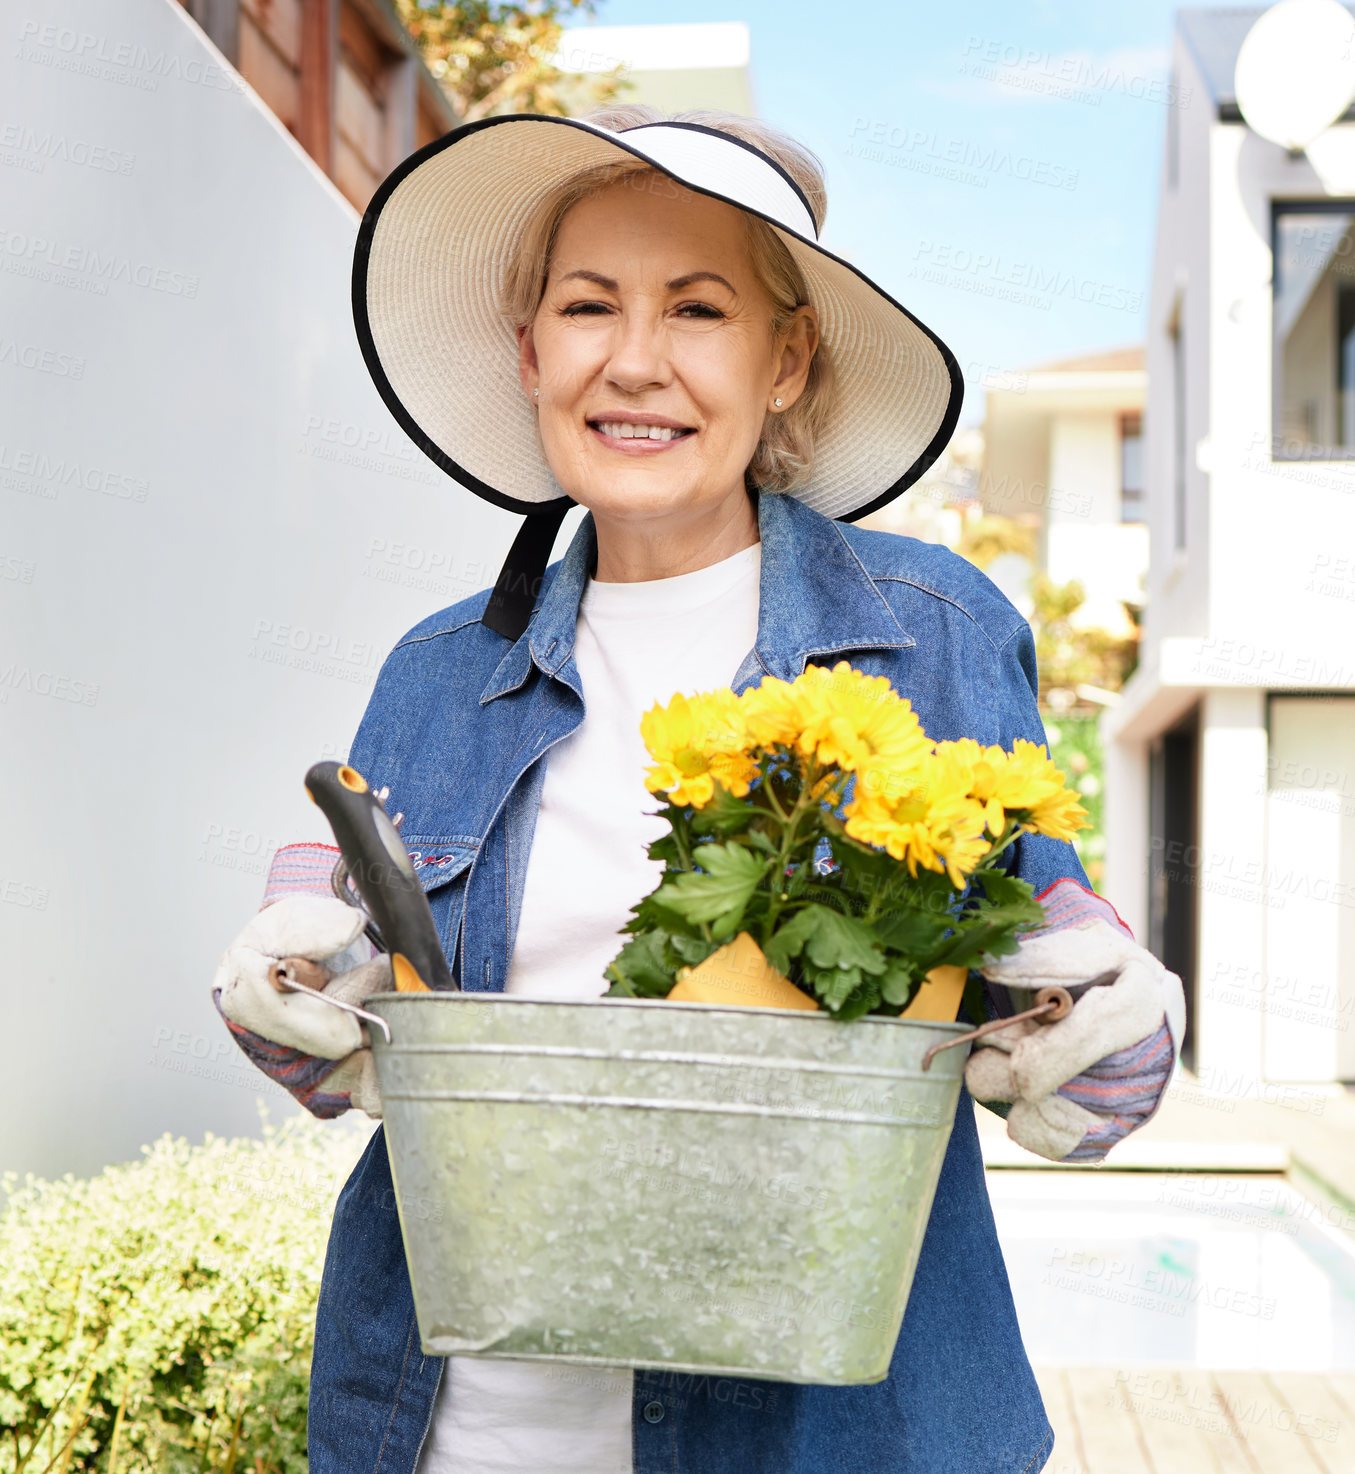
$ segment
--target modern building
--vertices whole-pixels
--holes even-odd
[[[358,210],[363,210],[383,177],[409,153],[458,125],[457,114],[405,28],[391,0],[178,0],[229,62]],[[745,23],[566,28],[553,61],[566,76],[558,88],[567,112],[581,112],[591,106],[586,84],[601,77],[617,76],[622,83],[617,100],[644,102],[668,111],[710,107],[751,114],[755,111],[749,74],[750,36]]]
[[[1119,705],[1102,718],[1107,751],[1107,889],[1130,923],[1186,982],[1191,1021],[1184,1055],[1206,1088],[1233,1095],[1275,1082],[1327,1083],[1355,1079],[1355,400],[1355,123],[1349,113],[1303,152],[1291,153],[1253,133],[1242,120],[1232,85],[1238,50],[1261,9],[1197,9],[1177,15],[1148,326],[1144,477],[1151,553],[1141,662]]]
[[[218,49],[358,210],[363,210],[382,178],[409,153],[457,125],[456,114],[442,89],[424,63],[390,0],[179,0]]]
[[[756,111],[749,74],[750,36],[746,23],[717,22],[571,28],[564,30],[554,64],[563,72],[591,78],[616,74],[624,84],[617,101],[648,103],[666,113],[714,107],[752,116]]]
[[[1127,637],[1134,632],[1126,607],[1142,604],[1148,561],[1148,532],[1144,519],[1142,467],[1142,413],[1147,389],[1142,348],[1136,346],[1037,366],[1004,378],[986,390],[983,461],[977,489],[985,511],[1030,523],[1036,531],[1036,565],[1056,583],[1081,582],[1088,600],[1077,612],[1077,622]]]
[[[0,1170],[84,1173],[129,1157],[163,1133],[236,1135],[258,1130],[258,1103],[288,1115],[295,1103],[250,1065],[225,1032],[208,991],[220,951],[254,911],[276,845],[326,836],[299,780],[314,760],[345,754],[384,654],[407,628],[491,581],[521,520],[453,487],[392,420],[363,365],[349,310],[354,233],[374,180],[419,140],[453,125],[420,60],[403,44],[387,0],[93,0],[13,0],[13,43],[0,55],[6,219],[0,283],[0,460],[0,718],[11,781],[0,831],[0,952],[6,963],[5,1037],[52,1046],[15,1048],[0,1078]]]

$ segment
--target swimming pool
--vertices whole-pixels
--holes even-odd
[[[1333,1205],[1311,1202],[1278,1177],[1264,1176],[1019,1171],[989,1171],[987,1180],[1028,1353],[1036,1364],[1122,1365],[1127,1363],[1306,1371],[1355,1370],[1355,1240],[1355,1216]]]

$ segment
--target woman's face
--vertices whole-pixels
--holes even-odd
[[[533,322],[520,333],[521,382],[537,404],[544,451],[560,487],[602,521],[620,518],[632,523],[698,516],[743,493],[743,478],[775,396],[788,408],[803,390],[817,334],[812,308],[801,308],[781,342],[772,335],[773,304],[752,268],[743,216],[735,208],[688,191],[661,175],[641,173],[571,207],[561,223],[542,301]]]

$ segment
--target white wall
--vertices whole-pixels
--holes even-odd
[[[1150,555],[1138,669],[1123,691],[1120,705],[1102,716],[1101,726],[1106,756],[1105,831],[1107,845],[1105,887],[1138,936],[1148,935],[1148,756],[1151,739],[1193,702],[1195,692],[1165,688],[1162,670],[1164,641],[1187,634],[1204,635],[1207,626],[1210,569],[1205,552],[1208,534],[1208,483],[1195,458],[1195,445],[1207,435],[1210,363],[1207,351],[1209,319],[1210,219],[1207,205],[1210,182],[1209,144],[1213,114],[1206,86],[1180,34],[1173,39],[1172,74],[1182,105],[1174,109],[1164,130],[1144,361],[1148,385],[1144,416],[1144,473]],[[1178,315],[1192,360],[1186,386],[1186,468],[1190,513],[1185,549],[1177,549],[1174,500],[1173,357],[1169,325]]]
[[[358,355],[347,299],[355,214],[172,0],[14,0],[4,11],[0,85],[8,131],[0,160],[0,502],[0,745],[7,782],[0,848],[1,1027],[7,1048],[0,1078],[0,1168],[83,1171],[130,1155],[158,1133],[253,1130],[262,1080],[228,1042],[207,991],[218,953],[257,905],[269,852],[277,842],[325,835],[300,783],[311,761],[345,752],[382,657],[404,628],[489,581],[518,522],[457,489],[408,444],[379,401]]]
[[[1119,416],[1114,414],[1063,413],[1054,415],[1050,422],[1049,483],[1051,490],[1065,495],[1051,498],[1048,516],[1051,530],[1061,523],[1071,522],[1081,526],[1118,523],[1120,519],[1120,443]]]
[[[1197,875],[1199,946],[1198,974],[1197,1067],[1204,1083],[1230,1092],[1238,1081],[1255,1081],[1263,1076],[1263,1014],[1258,972],[1265,954],[1267,905],[1265,844],[1267,745],[1264,692],[1234,689],[1208,691],[1202,704],[1200,734],[1200,815]]]
[[[1202,700],[1199,913],[1200,1064],[1206,1075],[1327,1081],[1355,1071],[1351,1042],[1341,1028],[1322,1028],[1293,1008],[1294,989],[1343,990],[1355,951],[1343,914],[1295,899],[1276,876],[1301,876],[1310,890],[1344,871],[1344,831],[1267,784],[1266,693],[1350,692],[1355,677],[1355,462],[1284,463],[1271,460],[1272,201],[1355,196],[1355,126],[1334,127],[1303,157],[1293,158],[1238,124],[1218,124],[1188,53],[1178,37],[1173,62],[1195,103],[1179,113],[1179,182],[1161,190],[1148,339],[1149,400],[1146,414],[1151,561],[1141,668],[1104,724],[1112,742],[1107,791],[1108,884],[1139,873],[1133,851],[1143,843],[1143,766],[1147,745],[1185,705]],[[1355,736],[1349,701],[1302,706],[1281,695],[1272,761],[1306,754],[1333,762]],[[1172,368],[1168,324],[1180,313],[1186,350],[1186,536],[1184,549],[1175,545],[1172,462]],[[1136,882],[1133,905],[1146,900]]]
[[[1267,853],[1265,1069],[1267,1079],[1283,1081],[1355,1080],[1355,835],[1355,696],[1340,698],[1277,698],[1271,702]]]
[[[1209,558],[1209,634],[1256,646],[1250,656],[1226,655],[1238,683],[1311,688],[1355,686],[1355,579],[1332,579],[1336,556],[1355,549],[1355,463],[1348,461],[1289,463],[1270,460],[1272,374],[1271,199],[1317,199],[1325,193],[1355,194],[1355,125],[1341,125],[1325,139],[1325,180],[1308,159],[1295,159],[1240,126],[1216,126],[1212,143],[1211,236],[1214,242],[1211,276],[1211,389],[1208,458],[1212,467]]]
[[[1173,71],[1180,95],[1190,100],[1174,114],[1178,142],[1176,182],[1172,184],[1166,150],[1171,146],[1172,128],[1166,130],[1145,352],[1149,388],[1145,416],[1145,476],[1152,557],[1144,631],[1143,664],[1151,670],[1158,641],[1173,634],[1203,634],[1207,623],[1210,567],[1206,555],[1209,533],[1208,479],[1196,458],[1196,446],[1208,436],[1210,396],[1210,292],[1212,221],[1208,207],[1211,185],[1210,137],[1214,127],[1209,92],[1179,34],[1173,46]],[[1188,516],[1185,549],[1176,548],[1173,490],[1174,466],[1172,349],[1168,325],[1179,312],[1188,360],[1185,433]]]

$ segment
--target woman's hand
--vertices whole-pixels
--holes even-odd
[[[370,959],[372,949],[363,937],[364,914],[334,897],[295,895],[282,898],[255,915],[223,955],[214,980],[222,1013],[232,1022],[267,1040],[321,1059],[340,1060],[365,1047],[364,1029],[356,1017],[305,993],[277,989],[268,977],[271,964],[285,957],[299,957],[323,966],[333,976],[322,991],[350,1004],[392,987],[389,958],[383,955]]]
[[[983,1102],[1010,1103],[1007,1135],[1029,1150],[1051,1160],[1062,1160],[1091,1137],[1101,1152],[1140,1121],[1132,1118],[1144,1092],[1134,1086],[1133,1071],[1145,1067],[1157,1077],[1171,1063],[1184,1030],[1185,1008],[1181,980],[1119,928],[1100,918],[1067,928],[1032,934],[1016,953],[982,969],[989,984],[1032,991],[1049,984],[1076,985],[1105,978],[1109,981],[1082,994],[1065,1020],[1046,1025],[1029,1019],[983,1037],[966,1065],[965,1079],[972,1096]],[[1128,1056],[1121,1067],[1096,1072],[1103,1060],[1144,1046],[1144,1062]]]

